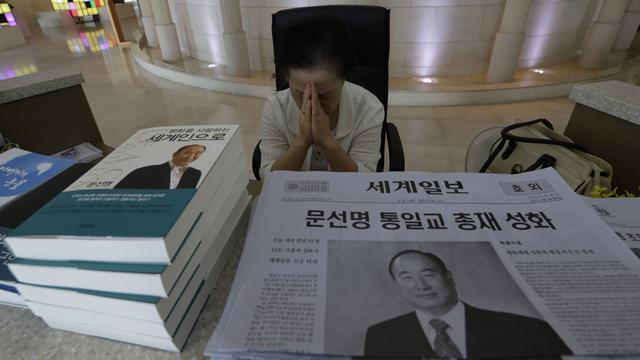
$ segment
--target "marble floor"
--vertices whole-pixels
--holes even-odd
[[[160,79],[138,68],[133,61],[128,46],[115,46],[115,40],[108,30],[104,30],[98,25],[88,24],[84,26],[50,29],[44,33],[35,31],[26,46],[0,52],[0,79],[51,68],[70,67],[83,74],[86,81],[83,87],[105,142],[115,148],[138,129],[147,127],[186,124],[240,124],[248,157],[259,137],[259,118],[265,99],[223,94],[191,87]],[[404,146],[407,170],[441,172],[454,172],[463,171],[466,150],[474,135],[486,128],[512,123],[517,120],[547,118],[562,132],[574,107],[573,101],[563,98],[549,100],[495,105],[436,107],[390,107],[388,117],[399,129]]]

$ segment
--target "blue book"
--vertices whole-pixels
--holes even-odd
[[[4,207],[12,201],[34,189],[74,164],[73,160],[59,158],[33,153],[22,149],[12,148],[0,154],[0,208]]]

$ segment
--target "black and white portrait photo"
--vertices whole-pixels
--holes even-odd
[[[410,242],[331,241],[329,245],[326,322],[325,347],[325,352],[360,354],[373,357],[399,357],[494,358],[528,356],[554,356],[571,353],[566,345],[530,303],[506,270],[489,242]]]
[[[172,153],[169,160],[160,164],[152,165],[139,168],[132,171],[116,184],[114,188],[121,189],[171,189],[196,188],[201,176],[201,171],[190,166],[192,162],[197,161],[206,150],[206,146],[199,144],[181,146],[176,151]]]

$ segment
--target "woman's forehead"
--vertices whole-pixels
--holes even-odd
[[[313,67],[315,68],[301,69],[298,68],[289,70],[289,82],[291,87],[297,90],[303,91],[307,82],[315,82],[319,94],[333,90],[341,84],[341,80],[336,76],[335,72],[326,67]]]

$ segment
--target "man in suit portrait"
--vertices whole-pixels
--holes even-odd
[[[556,356],[572,353],[546,322],[525,316],[476,308],[462,301],[458,297],[454,278],[442,260],[434,254],[417,250],[405,250],[392,257],[388,266],[389,273],[403,297],[414,307],[415,311],[372,325],[367,330],[364,350],[365,356],[394,358],[403,357],[487,358]]]
[[[183,146],[173,153],[171,160],[161,164],[142,167],[134,170],[122,179],[114,188],[127,189],[165,189],[196,188],[201,175],[201,171],[190,167],[189,165],[196,160],[206,151],[206,147],[200,144]]]

